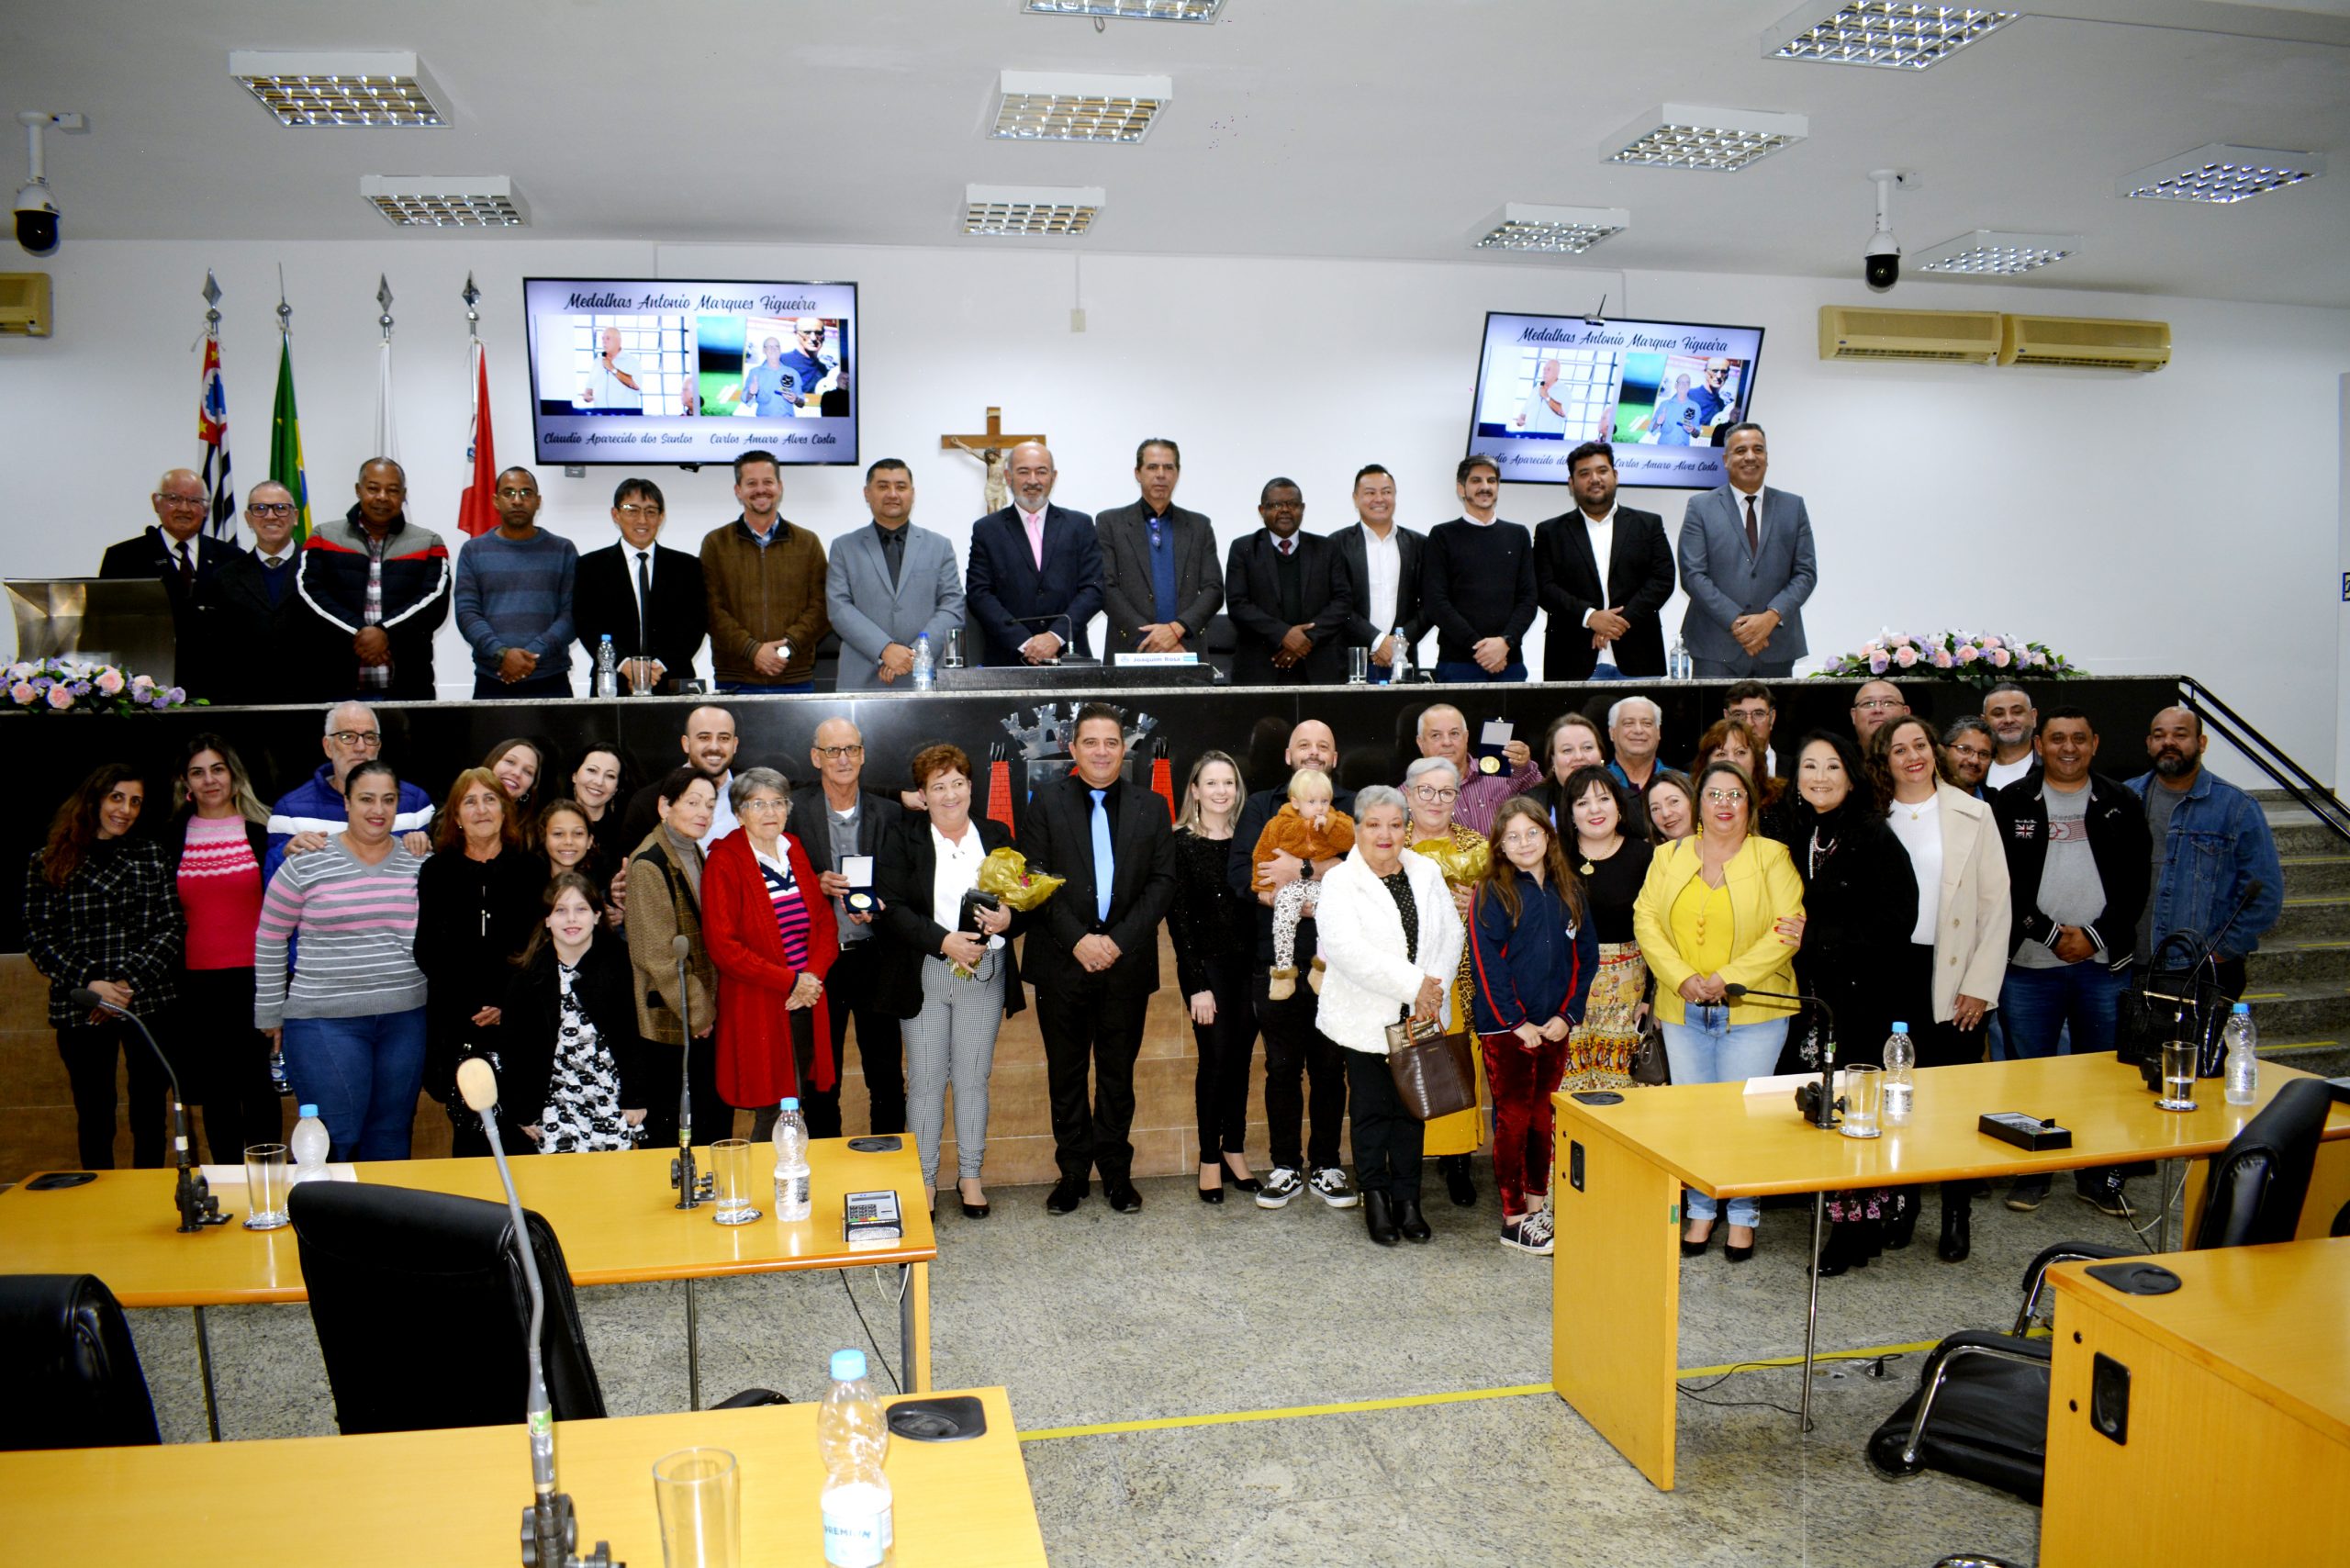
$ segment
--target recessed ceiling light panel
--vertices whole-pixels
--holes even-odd
[[[1766,57],[1891,69],[1925,70],[2020,17],[2020,13],[1961,6],[1890,3],[1881,0],[1841,5],[1823,18],[1816,3],[1790,15],[1763,36],[1762,51]]]
[[[2322,175],[2325,170],[2322,157],[2303,151],[2210,144],[2126,174],[2117,184],[2117,194],[2124,197],[2177,200],[2224,205],[2231,204]]]
[[[1225,0],[1024,0],[1023,9],[1028,14],[1086,17],[1118,19],[1148,19],[1203,23],[1214,23]]]
[[[1949,275],[2011,276],[2025,274],[2065,259],[2080,249],[2079,235],[2034,234],[1977,230],[1913,253],[1908,261],[1920,271]]]
[[[431,176],[394,177],[365,174],[361,181],[362,198],[379,210],[395,227],[476,228],[510,228],[529,225],[528,207],[506,176]]]
[[[1486,231],[1473,242],[1475,249],[1554,254],[1580,254],[1593,245],[1629,227],[1628,209],[1546,206],[1509,203],[1486,226]]]
[[[966,234],[996,237],[1075,237],[1087,232],[1104,204],[1105,193],[1101,187],[1012,186],[967,185],[962,230]]]
[[[240,50],[229,53],[229,71],[281,124],[291,127],[388,128],[442,128],[450,123],[444,97],[413,52],[287,52]]]
[[[1005,71],[1001,73],[996,115],[990,136],[1007,140],[1139,143],[1172,96],[1172,80],[1164,76],[1128,76]]]
[[[1807,137],[1808,120],[1802,116],[1667,103],[1652,115],[1642,116],[1600,144],[1600,157],[1605,162],[1720,172],[1734,172]]]

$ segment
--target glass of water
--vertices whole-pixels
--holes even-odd
[[[242,1223],[245,1228],[265,1230],[282,1227],[288,1224],[287,1201],[290,1187],[287,1147],[280,1142],[249,1146],[244,1152],[249,1212]]]
[[[2163,1094],[2157,1102],[2158,1108],[2169,1111],[2192,1111],[2198,1108],[2194,1096],[2195,1082],[2198,1075],[2198,1047],[2192,1041],[2169,1041],[2162,1045]]]
[[[1883,1068],[1869,1063],[1853,1063],[1842,1069],[1844,1114],[1839,1130],[1848,1138],[1876,1138],[1882,1135],[1881,1115],[1884,1090]]]
[[[761,1211],[753,1204],[751,1143],[747,1139],[731,1138],[714,1142],[711,1147],[715,1200],[714,1221],[722,1226],[743,1225],[761,1218]]]
[[[718,1448],[690,1448],[667,1454],[653,1467],[666,1568],[737,1568],[740,1541],[740,1481],[734,1454]]]

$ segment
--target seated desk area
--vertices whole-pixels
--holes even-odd
[[[2136,1070],[2106,1054],[1937,1067],[1919,1072],[1914,1122],[1874,1140],[1852,1139],[1805,1124],[1786,1091],[1747,1095],[1740,1081],[1631,1090],[1619,1104],[1590,1106],[1567,1094],[1555,1095],[1554,1389],[1661,1490],[1673,1487],[1681,1260],[1677,1245],[1684,1183],[1718,1197],[1803,1193],[2073,1170],[2144,1159],[2199,1159],[2219,1151],[2260,1108],[2227,1106],[2217,1081],[2207,1082],[2195,1113],[2160,1112]],[[2322,1235],[2350,1176],[2350,1106],[2332,1109],[2303,1219]],[[2074,1131],[2073,1148],[2032,1154],[1978,1131],[1979,1114],[2002,1109],[2053,1118]],[[2263,1063],[2260,1104],[2271,1098],[2295,1070]],[[1763,1245],[1808,1245],[1783,1224]]]
[[[2236,1563],[2313,1566],[2350,1563],[2341,1505],[2350,1495],[2350,1238],[2165,1256],[2161,1262],[2182,1280],[2174,1294],[2130,1296],[2089,1276],[2086,1262],[2061,1263],[2049,1272],[2058,1300],[2040,1561],[2045,1568],[2125,1562],[2138,1568]],[[2127,1369],[2126,1426],[2118,1442],[2091,1424],[2093,1366],[2106,1357]]]
[[[0,1496],[7,1497],[7,1559],[23,1563],[169,1562],[185,1568],[246,1568],[254,1563],[509,1564],[517,1561],[521,1514],[532,1496],[526,1430],[520,1425],[344,1437],[0,1453]],[[555,1428],[558,1484],[575,1502],[585,1550],[606,1539],[616,1560],[644,1568],[664,1562],[651,1467],[679,1448],[708,1445],[733,1451],[738,1463],[742,1556],[744,1563],[818,1565],[824,1561],[817,1503],[824,1474],[816,1442],[816,1403],[561,1423]],[[893,1488],[897,1562],[985,1568],[1044,1568],[1043,1540],[1005,1390],[978,1389],[989,1428],[979,1438],[944,1444],[892,1439],[884,1468]]]

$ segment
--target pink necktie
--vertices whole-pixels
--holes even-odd
[[[1043,564],[1043,514],[1023,514],[1026,532],[1036,568],[1041,572]]]

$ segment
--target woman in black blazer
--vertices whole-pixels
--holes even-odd
[[[574,871],[559,872],[546,887],[543,918],[504,994],[499,1047],[499,1107],[520,1137],[510,1140],[513,1150],[546,1152],[622,1150],[635,1147],[655,1085],[647,1072],[647,1048],[638,1034],[631,963],[624,939],[603,923],[600,893],[592,881]]]
[[[984,1217],[990,1207],[980,1181],[987,1122],[987,1088],[1000,1022],[1025,1005],[1013,942],[1024,921],[1010,909],[974,907],[967,922],[963,893],[976,888],[980,863],[994,850],[1012,847],[1012,834],[997,822],[969,814],[975,787],[968,756],[953,745],[934,745],[916,754],[911,769],[928,814],[910,814],[884,845],[877,870],[877,890],[883,905],[878,923],[890,946],[878,993],[907,1022],[904,1037],[908,1079],[908,1113],[925,1181],[934,1196],[947,1084],[955,1090],[960,1204],[967,1217]]]

